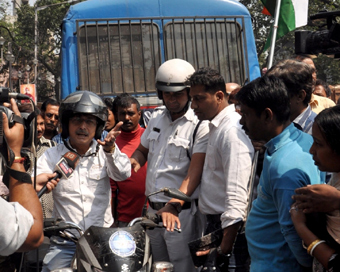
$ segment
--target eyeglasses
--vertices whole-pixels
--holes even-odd
[[[59,116],[55,114],[49,113],[45,113],[46,116],[50,119],[54,118],[53,117],[54,115],[55,120],[58,120]]]
[[[93,119],[86,119],[79,117],[74,117],[70,119],[70,122],[74,125],[78,126],[82,124],[84,121],[86,125],[90,127],[93,127],[97,125],[97,121]]]

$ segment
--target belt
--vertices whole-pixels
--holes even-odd
[[[151,208],[158,211],[159,210],[163,208],[167,203],[168,202],[153,202],[149,201],[149,204]],[[191,202],[185,202],[183,206],[182,205],[182,210],[190,209],[191,207]],[[198,199],[195,199],[195,203],[197,207],[198,204]]]
[[[222,214],[208,214],[207,216],[206,214],[207,220],[207,222],[210,223],[221,223],[221,219],[220,218]]]

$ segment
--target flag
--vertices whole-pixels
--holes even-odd
[[[265,6],[262,11],[263,14],[266,15],[271,16],[271,15],[267,9],[266,8]]]
[[[282,37],[289,32],[294,30],[299,27],[306,25],[308,20],[308,0],[281,0],[281,4],[278,24],[277,35],[276,40]],[[273,16],[275,15],[276,0],[261,0],[265,7],[268,12]],[[271,42],[272,30],[266,43],[264,50],[265,52],[270,46]]]

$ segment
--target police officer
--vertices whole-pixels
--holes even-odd
[[[198,212],[197,205],[198,190],[195,190],[200,181],[206,151],[208,135],[208,128],[207,123],[200,123],[190,106],[189,88],[186,83],[187,78],[195,71],[191,64],[181,59],[172,59],[162,64],[159,68],[156,75],[156,87],[159,98],[163,100],[164,105],[160,110],[156,110],[149,122],[147,127],[141,139],[141,143],[130,158],[133,169],[137,171],[147,161],[146,196],[164,187],[171,187],[178,188],[194,200],[189,203],[174,199],[170,200],[165,196],[158,194],[149,198],[149,212],[158,212],[162,214],[163,222],[167,229],[155,229],[148,232],[151,242],[154,261],[169,261],[173,263],[175,271],[195,271],[187,243],[197,237],[199,233],[197,221],[202,215]],[[180,224],[177,220],[178,227],[182,227],[182,233],[173,232],[175,226],[169,223],[172,217],[179,215]]]

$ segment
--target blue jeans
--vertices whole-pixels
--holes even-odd
[[[56,236],[52,236],[50,239],[50,247],[43,261],[43,265],[42,272],[48,272],[52,270],[62,268],[71,267],[71,262],[76,250],[76,245],[74,242],[66,240],[60,237]]]

